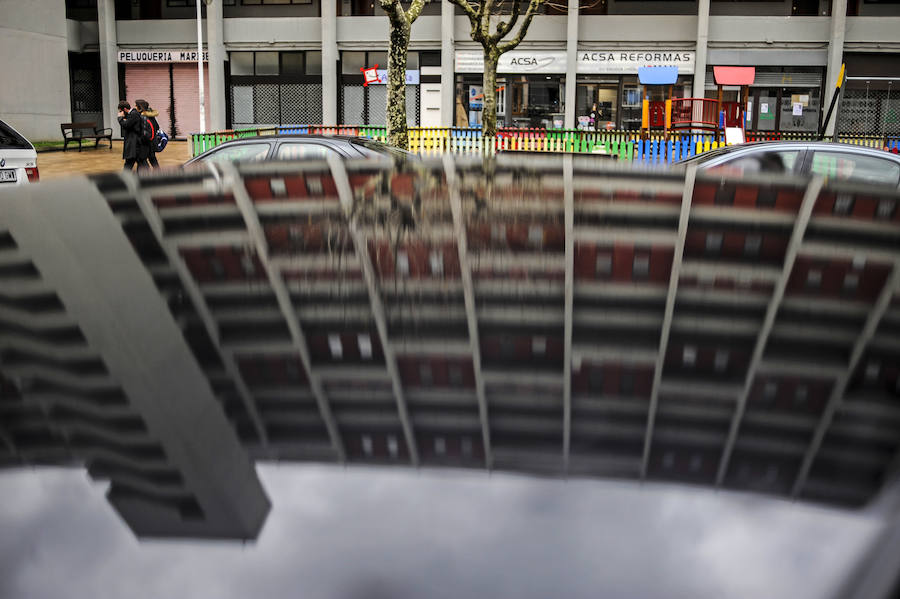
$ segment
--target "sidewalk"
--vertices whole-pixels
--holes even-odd
[[[79,174],[92,174],[117,171],[123,167],[122,150],[122,141],[114,141],[112,149],[107,149],[103,143],[99,149],[84,149],[80,152],[76,149],[71,148],[66,152],[57,151],[51,152],[39,152],[37,160],[41,180],[57,179]],[[188,141],[171,141],[162,153],[157,154],[157,158],[162,168],[169,168],[178,167],[190,158]]]

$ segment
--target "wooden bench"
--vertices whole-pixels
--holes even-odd
[[[73,143],[77,141],[79,146],[79,151],[81,151],[83,141],[94,139],[96,149],[100,140],[105,139],[108,141],[110,150],[112,147],[112,129],[108,128],[99,128],[96,122],[80,122],[76,123],[63,123],[60,126],[64,140],[64,151],[66,151],[69,143]]]

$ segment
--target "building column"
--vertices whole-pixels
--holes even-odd
[[[577,66],[578,25],[579,9],[579,0],[568,0],[567,31],[567,43],[566,78],[564,116],[564,128],[574,130],[576,118],[576,88]]]
[[[223,2],[219,0],[213,0],[206,8],[207,39],[209,82],[208,91],[210,112],[208,116],[209,131],[220,131],[226,128],[225,63],[225,53],[223,35]]]
[[[708,40],[710,0],[699,0],[698,5],[697,38],[696,42],[695,63],[695,70],[693,80],[693,90],[692,95],[696,98],[703,98],[705,95],[705,78],[707,66],[707,52]]]
[[[846,25],[847,0],[833,0],[831,20],[831,27],[826,78],[826,87],[822,105],[822,109],[826,111],[836,90],[837,81],[843,60],[843,49],[845,37]],[[836,121],[839,115],[835,111],[825,131],[825,135],[830,136],[834,134]]]
[[[113,128],[113,136],[120,137],[120,130],[117,123],[117,106],[119,99],[116,20],[115,15],[115,0],[98,0],[98,22],[100,65],[103,122],[103,126]]]
[[[336,27],[336,17],[337,7],[336,0],[322,0],[321,15],[322,60],[323,120],[323,125],[333,126],[338,124],[337,100],[338,96],[338,57]]]
[[[444,1],[441,5],[441,37],[442,41],[441,52],[441,99],[440,103],[441,123],[442,127],[452,127],[455,122],[455,47],[454,32],[455,6],[452,2]]]

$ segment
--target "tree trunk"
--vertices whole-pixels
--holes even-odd
[[[484,100],[482,120],[482,125],[484,143],[493,142],[497,134],[497,89],[496,85],[497,69],[500,54],[494,50],[484,49],[484,62],[483,85]]]
[[[410,26],[391,28],[388,64],[387,125],[389,143],[404,150],[408,150],[408,142],[405,77],[407,62],[407,52],[410,34]]]

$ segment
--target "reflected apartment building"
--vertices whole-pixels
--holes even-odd
[[[599,127],[623,130],[639,128],[640,109],[637,67],[644,65],[676,65],[680,69],[674,97],[715,97],[713,65],[756,66],[756,79],[750,91],[750,129],[768,132],[813,132],[819,126],[842,61],[851,77],[869,77],[849,82],[838,126],[851,133],[900,134],[899,4],[875,0],[721,0],[638,2],[631,0],[596,0],[568,10],[556,2],[545,6],[518,49],[503,58],[499,73],[498,120],[502,125],[520,127],[579,127],[596,102]],[[278,124],[385,124],[385,85],[363,86],[361,67],[386,67],[388,21],[375,0],[215,0],[201,7],[208,68],[206,78],[207,130]],[[0,90],[0,104],[31,138],[54,138],[60,121],[114,121],[114,106],[120,98],[146,97],[161,113],[161,125],[181,138],[199,129],[195,0],[37,0],[17,9],[7,42],[24,56],[37,55],[33,78],[15,90]],[[469,37],[469,20],[449,2],[429,1],[412,29],[407,76],[408,123],[423,126],[477,126],[480,122],[481,50]],[[737,99],[737,90],[725,89],[725,101]],[[54,122],[40,122],[38,114],[55,115]],[[651,90],[652,100],[662,100],[662,90]],[[793,106],[802,100],[801,114]]]

